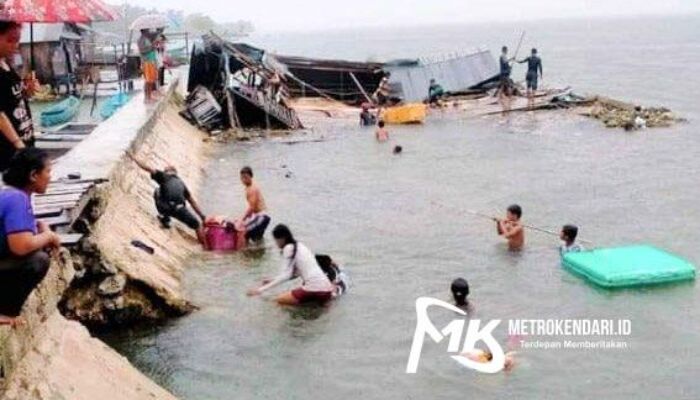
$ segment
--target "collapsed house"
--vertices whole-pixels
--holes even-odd
[[[373,101],[372,96],[384,77],[389,76],[389,84],[392,97],[408,103],[424,102],[428,96],[430,82],[433,78],[449,93],[459,93],[476,89],[483,90],[498,82],[498,64],[489,50],[483,50],[432,60],[421,59],[401,60],[383,63],[320,59],[272,54],[244,43],[228,42],[214,34],[204,36],[202,44],[195,45],[191,58],[188,89],[192,94],[188,101],[188,117],[207,130],[231,127],[273,129],[296,129],[303,126],[286,100],[298,97],[322,97],[354,105]]]
[[[198,126],[210,131],[232,127],[248,129],[300,129],[302,125],[294,110],[285,103],[288,96],[284,77],[287,73],[280,67],[266,62],[264,52],[246,45],[227,42],[214,34],[205,36],[202,44],[195,45],[191,57],[188,87],[189,91],[187,117],[196,122]]]

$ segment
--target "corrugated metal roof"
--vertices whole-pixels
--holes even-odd
[[[391,73],[390,83],[392,88],[400,91],[402,100],[410,102],[421,101],[427,98],[431,79],[435,79],[446,91],[450,92],[466,90],[492,78],[498,74],[498,64],[489,50],[482,50],[471,54],[428,63],[419,62],[413,65],[405,65],[389,63],[383,68]]]
[[[72,40],[80,40],[81,36],[68,30],[64,23],[53,24],[35,23],[33,26],[33,39],[34,43],[53,42],[58,42],[62,38]],[[26,44],[30,43],[30,24],[23,24],[20,42],[22,44]]]

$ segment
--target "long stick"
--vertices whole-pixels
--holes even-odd
[[[458,212],[467,213],[481,218],[488,219],[494,221],[498,219],[494,217],[474,210],[447,206],[434,201],[430,202],[436,206],[452,210]],[[559,237],[559,233],[554,231],[527,224],[522,224],[523,227],[527,229],[554,236]],[[588,244],[594,244],[590,241],[582,239],[578,239],[580,242]]]
[[[352,78],[354,82],[357,86],[365,98],[369,103],[373,103],[373,102],[368,95],[365,90],[360,83],[353,72],[349,72],[350,77]]]
[[[522,44],[524,37],[525,37],[526,31],[523,30],[521,34],[521,36],[515,52],[513,56],[513,59],[516,59]]]

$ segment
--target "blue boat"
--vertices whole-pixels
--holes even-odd
[[[103,104],[100,110],[100,115],[103,119],[107,119],[111,117],[115,112],[126,104],[129,100],[129,96],[125,93],[118,93],[111,97]]]
[[[69,97],[54,105],[49,107],[40,113],[40,117],[41,125],[44,127],[49,127],[67,123],[71,121],[78,112],[80,105],[80,100],[73,96],[69,96]]]

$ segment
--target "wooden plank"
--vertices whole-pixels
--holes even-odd
[[[70,208],[74,207],[77,203],[79,201],[42,201],[40,202],[35,202],[35,206],[38,208],[59,208],[57,207],[64,208]]]
[[[49,134],[45,134],[37,137],[37,141],[54,142],[80,142],[86,138],[80,135],[69,135]]]
[[[81,198],[85,190],[79,192],[73,193],[58,193],[39,195],[34,196],[35,201],[60,201],[58,200],[67,201],[75,201]]]
[[[65,247],[72,247],[78,244],[78,242],[85,236],[82,234],[59,234],[59,236],[61,240],[61,245]]]
[[[64,142],[46,141],[36,140],[35,146],[40,149],[49,150],[69,150],[76,146],[78,142]]]
[[[51,217],[55,217],[60,215],[63,213],[63,209],[59,207],[38,207],[33,210],[34,212],[35,217],[40,218]]]
[[[46,196],[61,195],[68,194],[85,193],[88,189],[89,191],[89,187],[85,188],[67,189],[62,189],[48,190],[41,196]]]
[[[73,222],[66,214],[62,213],[60,215],[53,217],[48,217],[36,218],[40,221],[44,222],[52,227],[65,226],[69,225]]]

